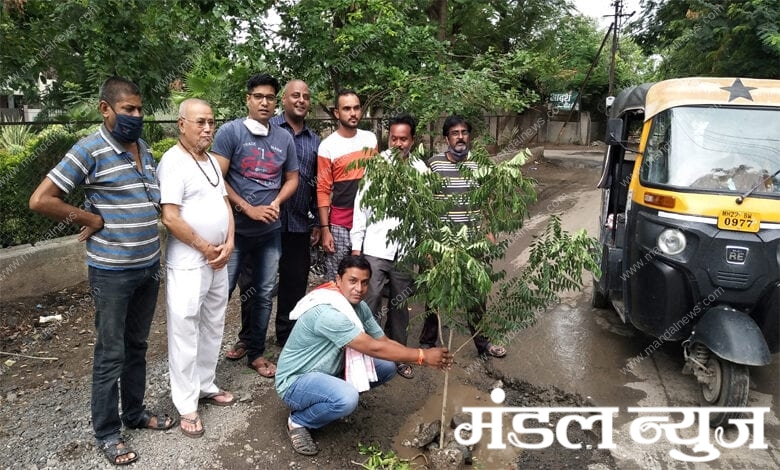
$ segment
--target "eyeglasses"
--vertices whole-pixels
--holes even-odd
[[[261,101],[265,99],[267,102],[275,102],[277,98],[276,95],[272,94],[253,93],[249,95],[255,100],[260,101]]]
[[[146,179],[142,176],[141,181],[143,185],[147,196],[148,201],[152,204],[156,211],[158,215],[161,215],[161,208],[159,203],[155,201],[153,196],[152,189]]]
[[[449,137],[468,136],[471,133],[467,130],[453,130],[455,131],[450,131],[448,134]]]
[[[191,120],[183,116],[182,115],[182,119],[186,120],[186,121],[194,123],[198,128],[202,129],[206,127],[207,125],[211,128],[214,129],[216,124],[214,119],[203,119]]]

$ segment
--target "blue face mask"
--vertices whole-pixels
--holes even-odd
[[[115,113],[115,125],[113,130],[110,130],[111,135],[120,142],[125,143],[131,143],[136,141],[140,138],[143,128],[143,117],[139,116],[133,116]]]

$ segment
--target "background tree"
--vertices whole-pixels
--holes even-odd
[[[422,127],[448,112],[465,114],[479,123],[484,112],[499,109],[521,112],[558,84],[569,73],[567,84],[583,76],[598,47],[601,37],[594,22],[571,16],[569,4],[563,1],[529,1],[520,3],[503,0],[466,2],[421,0],[400,3],[387,0],[366,0],[358,1],[291,0],[278,3],[276,7],[282,19],[274,50],[275,58],[286,77],[303,77],[315,91],[316,101],[327,107],[336,90],[343,87],[354,88],[364,96],[364,105],[370,112],[379,107],[387,111],[412,110],[420,117]],[[636,79],[638,66],[619,68],[619,77]],[[636,47],[626,61],[636,59]],[[585,31],[592,44],[581,38]],[[592,93],[599,92],[598,85],[592,85]],[[568,51],[561,53],[561,42]]]
[[[743,0],[739,1],[723,0],[708,1],[700,0],[642,0],[643,15],[631,26],[637,40],[647,54],[659,54],[662,59],[658,79],[698,75],[721,76],[735,76],[761,78],[780,78],[780,0]]]
[[[571,88],[582,77],[602,35],[594,23],[575,16],[566,0],[479,0],[475,1],[417,0],[402,2],[391,0],[236,0],[181,2],[177,0],[117,0],[53,2],[41,0],[4,0],[1,17],[0,88],[7,93],[18,88],[26,91],[30,102],[36,100],[40,75],[57,79],[44,104],[58,112],[93,98],[98,85],[109,75],[122,74],[139,82],[149,111],[164,108],[172,94],[176,101],[186,96],[200,96],[214,103],[219,117],[234,117],[241,109],[242,76],[265,70],[283,79],[302,78],[308,82],[319,107],[328,108],[337,89],[348,86],[360,92],[369,115],[382,108],[387,114],[409,109],[420,116],[423,126],[447,112],[463,112],[480,124],[482,113],[503,109],[519,113],[551,91]],[[625,57],[626,73],[618,69],[618,78],[637,77],[633,54]],[[586,94],[599,94],[600,81],[596,80]]]
[[[162,0],[119,0],[50,2],[45,0],[30,0],[25,2],[5,2],[0,17],[0,40],[3,46],[0,56],[0,70],[4,70],[0,82],[0,91],[23,90],[29,99],[35,100],[40,74],[55,79],[53,87],[45,97],[49,107],[62,109],[72,104],[92,98],[101,83],[110,75],[122,75],[135,81],[142,91],[145,106],[152,111],[167,103],[171,85],[192,69],[202,54],[215,51],[225,58],[231,57],[236,31],[251,35],[257,28],[257,10],[264,11],[272,2],[237,0],[225,2]]]
[[[572,90],[579,90],[607,32],[598,28],[595,19],[579,15],[563,16],[555,20],[554,27],[543,34],[535,45],[536,61],[532,68],[534,86],[543,95],[548,97],[550,93]],[[653,74],[653,63],[647,58],[631,37],[622,36],[616,56],[615,86],[616,90],[647,81]],[[610,52],[608,39],[607,45],[602,50],[583,92],[583,109],[593,111],[599,109],[608,93],[609,85]]]

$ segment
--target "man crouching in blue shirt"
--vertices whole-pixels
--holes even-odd
[[[389,381],[396,373],[395,362],[411,362],[445,370],[452,365],[453,357],[446,348],[416,349],[406,347],[386,337],[364,301],[371,275],[370,265],[363,256],[344,256],[339,265],[335,282],[329,282],[314,289],[299,302],[290,314],[290,318],[297,321],[279,359],[276,378],[277,393],[292,410],[287,423],[287,431],[295,451],[303,455],[316,455],[318,449],[308,430],[320,428],[352,413],[357,406],[359,393]]]

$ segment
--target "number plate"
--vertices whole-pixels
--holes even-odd
[[[758,213],[744,211],[722,210],[718,218],[718,228],[726,230],[749,232],[758,232],[760,224],[760,217]]]

